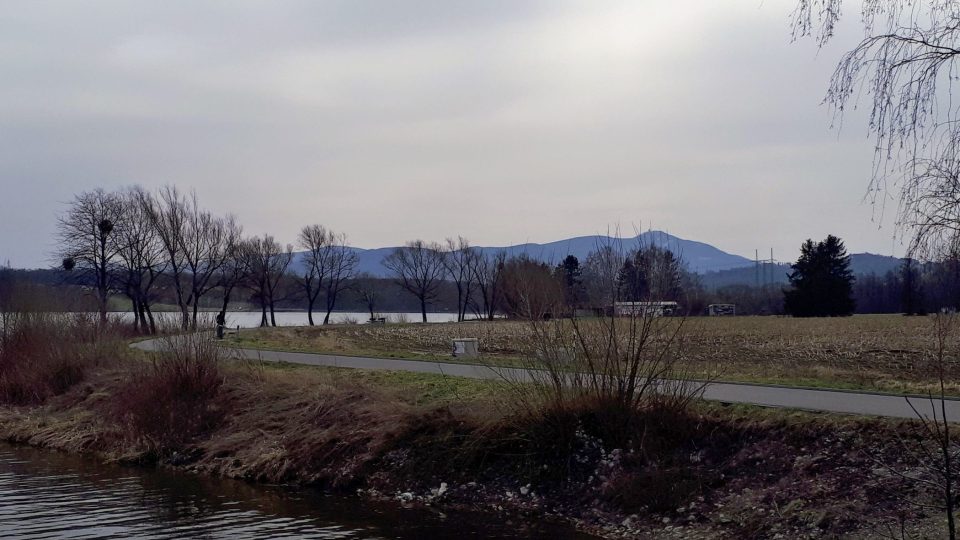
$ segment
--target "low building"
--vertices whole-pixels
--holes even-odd
[[[735,304],[710,304],[707,308],[707,316],[732,316],[736,315],[736,308]]]
[[[674,301],[638,301],[634,302],[614,302],[614,313],[618,316],[649,316],[656,317],[673,315],[678,313],[678,304]]]

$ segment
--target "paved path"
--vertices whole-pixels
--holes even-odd
[[[705,399],[729,403],[739,403],[827,412],[902,418],[917,418],[908,401],[927,418],[932,417],[931,403],[927,398],[898,396],[863,392],[812,389],[750,384],[714,382],[705,386],[703,395]],[[307,365],[376,370],[394,370],[481,379],[530,380],[530,371],[517,368],[501,368],[479,365],[349,356],[246,349],[233,349],[240,358],[273,362],[283,362]],[[946,400],[947,417],[953,421],[960,421],[960,400]],[[154,351],[160,348],[161,340],[146,340],[131,345],[141,350]],[[940,417],[938,402],[936,416]]]

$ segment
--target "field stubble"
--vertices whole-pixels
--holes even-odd
[[[682,356],[690,372],[706,376],[719,370],[721,380],[924,394],[938,386],[933,358],[933,324],[929,317],[906,317],[899,315],[861,315],[844,318],[724,317],[687,319]],[[380,326],[356,325],[259,329],[243,332],[234,344],[248,347],[281,350],[441,361],[459,361],[450,355],[452,339],[467,337],[480,338],[482,361],[501,365],[520,364],[530,340],[530,325],[519,321],[419,324],[403,324]],[[946,369],[948,394],[960,395],[960,364],[957,360],[957,346],[954,342]]]

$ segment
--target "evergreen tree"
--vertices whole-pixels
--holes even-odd
[[[583,288],[582,270],[578,258],[573,255],[569,255],[555,268],[555,274],[560,281],[563,288],[564,300],[568,307],[576,307],[580,302],[584,296],[582,292]]]
[[[921,281],[921,277],[917,268],[912,258],[906,258],[901,268],[902,298],[902,312],[907,315],[919,315],[924,314]]]
[[[850,266],[850,258],[842,241],[835,236],[829,235],[826,239],[816,244],[808,239],[801,247],[801,256],[792,267],[793,271],[789,276],[791,288],[784,291],[785,312],[797,317],[832,316],[850,316],[854,310],[854,303],[852,289],[854,279]]]
[[[641,270],[634,262],[634,257],[627,257],[624,261],[617,275],[617,282],[618,300],[623,301],[639,301],[646,298],[649,293],[649,288],[645,276]]]

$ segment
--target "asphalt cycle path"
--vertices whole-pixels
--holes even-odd
[[[823,412],[901,418],[917,418],[917,412],[927,418],[941,417],[939,400],[931,401],[928,397],[898,395],[841,390],[819,389],[743,383],[712,382],[704,384],[702,398],[713,401]],[[528,381],[536,376],[535,372],[525,369],[484,365],[322,354],[238,348],[231,348],[236,357],[253,361],[276,362],[316,366],[373,370],[392,370],[491,380]],[[949,421],[960,421],[960,400],[947,398],[944,403]],[[154,352],[163,350],[163,342],[159,338],[132,343],[133,348]]]

